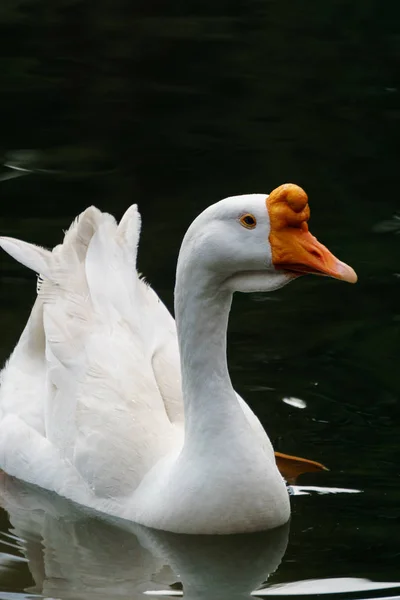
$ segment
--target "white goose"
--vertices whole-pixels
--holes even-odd
[[[309,207],[305,191],[292,184],[284,184],[269,195],[255,194],[227,198],[207,208],[191,225],[183,241],[178,260],[175,293],[176,324],[153,290],[136,275],[136,254],[141,221],[135,205],[129,208],[118,226],[113,218],[92,207],[80,215],[66,234],[63,243],[51,251],[12,238],[0,238],[0,245],[13,257],[42,276],[38,296],[22,336],[1,374],[0,403],[0,468],[11,475],[50,490],[86,506],[155,528],[184,533],[222,534],[254,531],[276,527],[288,521],[290,514],[288,494],[276,464],[271,443],[256,416],[234,390],[229,377],[226,354],[226,333],[233,292],[273,291],[304,273],[317,273],[354,283],[357,278],[352,268],[339,261],[308,232]]]

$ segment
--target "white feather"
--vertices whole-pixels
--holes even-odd
[[[50,275],[50,271],[49,260],[51,253],[45,249],[35,245],[24,242],[23,241],[8,237],[0,237],[0,247],[16,260],[39,274],[49,277]]]
[[[209,413],[202,447],[208,456],[185,456],[180,359],[175,322],[154,291],[136,273],[136,259],[140,230],[140,216],[135,205],[127,210],[118,226],[112,216],[91,207],[79,216],[65,234],[64,241],[50,252],[18,240],[1,238],[0,244],[7,252],[41,276],[37,299],[25,330],[1,375],[0,402],[0,467],[10,474],[102,511],[173,531],[220,533],[258,529],[283,523],[289,515],[286,490],[274,462],[272,446],[257,418],[241,398],[232,393],[232,429],[221,430],[222,451],[207,442],[207,431],[215,429]],[[265,211],[265,195],[244,197],[251,210]],[[222,326],[206,320],[198,338]],[[194,269],[188,267],[187,271],[193,279],[188,289],[192,293],[199,278]],[[226,206],[237,212],[238,199],[228,199]],[[207,381],[200,371],[194,375],[201,388]],[[193,234],[193,225],[181,262],[185,259]],[[214,351],[212,342],[204,357],[207,362]],[[196,248],[207,239],[201,230]],[[214,397],[204,397],[204,412]],[[216,205],[217,223],[221,216],[221,206]],[[261,230],[260,239],[264,243],[268,236]],[[198,493],[198,506],[193,505],[193,496]],[[202,216],[198,222],[203,228],[206,217]],[[207,318],[197,309],[198,318]]]

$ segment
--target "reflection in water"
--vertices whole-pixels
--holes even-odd
[[[400,582],[375,582],[365,578],[345,577],[266,583],[270,575],[276,571],[286,552],[290,525],[264,533],[224,536],[201,536],[173,534],[150,529],[125,521],[106,518],[102,515],[77,506],[56,495],[3,475],[0,480],[0,503],[8,511],[12,527],[11,532],[2,536],[1,544],[10,549],[10,553],[1,553],[0,570],[3,576],[18,569],[26,561],[33,583],[24,583],[18,594],[0,593],[3,600],[30,598],[35,595],[66,600],[134,598],[183,595],[187,599],[242,600],[251,596],[278,596],[337,594],[359,592],[375,598],[390,597],[399,589]],[[16,577],[20,583],[28,579],[20,574]],[[14,548],[20,555],[11,554]]]
[[[3,475],[1,482],[1,503],[9,513],[14,535],[23,540],[21,544],[35,585],[29,589],[29,593],[64,599],[95,598],[133,598],[150,591],[165,590],[181,580],[186,598],[244,598],[261,585],[279,565],[285,552],[288,540],[289,526],[265,533],[224,536],[196,536],[165,533],[122,521],[106,520],[74,505],[59,497]]]
[[[361,490],[356,489],[329,487],[313,486],[289,485],[289,494],[294,496],[305,495],[309,495],[315,493],[323,495],[330,494],[356,494],[361,492]]]
[[[358,592],[363,592],[368,594],[368,598],[380,598],[380,600],[386,600],[387,596],[381,597],[381,589],[386,591],[382,593],[392,594],[394,589],[399,588],[399,582],[374,582],[367,579],[349,578],[324,579],[308,580],[280,585],[280,584],[271,586],[267,589],[258,591],[256,596],[267,596],[271,595],[286,596],[324,595],[339,594],[352,594]],[[400,596],[389,595],[392,600],[400,599]],[[373,591],[375,594],[371,595]]]

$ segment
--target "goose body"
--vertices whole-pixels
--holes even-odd
[[[0,467],[8,474],[53,491],[80,504],[154,528],[183,533],[234,533],[255,531],[279,526],[289,520],[290,510],[285,484],[276,466],[272,444],[254,413],[232,388],[226,363],[226,332],[233,291],[271,291],[296,278],[304,269],[355,282],[354,270],[340,262],[309,234],[306,223],[309,215],[306,193],[289,183],[268,195],[257,194],[228,198],[206,209],[191,225],[183,241],[178,261],[175,294],[176,323],[153,289],[136,274],[136,257],[141,221],[136,205],[128,209],[119,224],[109,215],[91,207],[79,216],[65,235],[63,243],[51,251],[11,238],[0,238],[0,246],[13,257],[40,274],[37,298],[26,326],[1,375],[0,400]]]

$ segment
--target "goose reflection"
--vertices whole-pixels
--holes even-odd
[[[248,598],[278,567],[286,550],[289,526],[263,533],[222,536],[200,536],[173,534],[150,529],[120,520],[108,519],[73,504],[59,497],[2,474],[0,484],[0,503],[8,512],[13,529],[12,533],[22,539],[22,549],[36,585],[24,591],[59,599],[143,598],[143,594],[157,594],[183,588],[184,597],[193,600],[203,598],[223,599]]]

